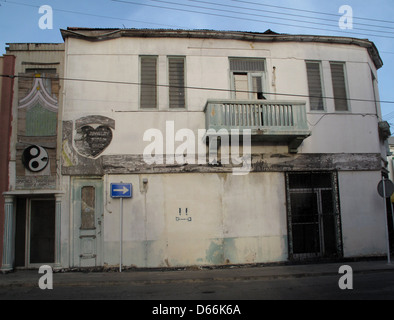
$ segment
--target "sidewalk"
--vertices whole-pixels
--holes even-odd
[[[223,281],[259,280],[270,279],[280,279],[292,277],[325,276],[323,275],[338,275],[339,266],[346,265],[352,266],[353,274],[361,273],[380,272],[394,272],[394,261],[389,265],[386,260],[379,260],[377,261],[345,262],[289,265],[274,265],[264,266],[260,265],[234,266],[211,268],[206,267],[189,269],[185,268],[179,268],[159,270],[139,269],[131,269],[122,271],[94,272],[80,272],[70,271],[53,273],[53,283],[57,286],[106,286],[124,284],[136,285],[190,282]],[[34,287],[38,286],[38,280],[44,274],[39,274],[37,270],[17,270],[13,272],[5,274],[0,274],[0,287]]]

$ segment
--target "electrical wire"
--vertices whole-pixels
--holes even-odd
[[[392,112],[391,112],[383,116],[383,118],[387,119],[385,120],[390,120],[394,118],[394,111]]]
[[[101,15],[83,12],[54,8],[51,9],[54,11],[56,11],[65,13],[82,15],[100,18],[115,20],[120,21],[118,20],[133,22],[148,24],[160,26],[170,27],[177,28],[185,28],[178,25],[174,25],[157,23],[146,21],[132,19],[116,17]],[[12,4],[30,7],[37,8],[41,7],[38,5],[6,0],[8,1],[2,0],[0,0],[7,4]]]
[[[317,98],[337,100],[355,101],[360,102],[365,102],[387,104],[394,104],[394,101],[377,100],[373,100],[352,98],[339,98],[323,96],[304,95],[300,94],[264,92],[264,94],[268,95],[283,96],[290,97],[313,98]],[[166,84],[144,84],[144,86],[164,87],[169,88],[181,88],[195,90],[227,92],[250,93],[255,93],[254,91],[240,90],[207,87],[185,86],[178,86]],[[72,81],[89,82],[100,83],[128,85],[136,85],[140,86],[143,84],[138,82],[114,81],[108,80],[88,79],[68,78],[62,77],[58,77],[55,79],[66,81]],[[16,78],[20,78],[35,79],[37,76],[19,75],[12,75],[0,74],[0,77],[10,78],[12,79]],[[40,78],[45,79],[53,79],[53,77],[40,76]]]
[[[258,17],[277,19],[284,20],[284,18],[282,17],[276,17],[258,14],[245,13],[243,12],[236,11],[225,9],[215,9],[202,6],[189,5],[176,3],[174,2],[159,0],[149,0],[152,1],[161,3],[172,4],[189,7],[196,8],[211,10],[223,12],[239,14],[240,15],[244,15]],[[291,19],[287,18],[286,21],[305,23],[316,25],[323,26],[333,27],[333,25],[331,24],[306,21],[305,20]],[[359,28],[356,30],[367,31],[377,31],[383,33],[394,34],[394,32],[386,31],[382,31],[366,29]],[[242,7],[225,5],[226,9],[228,7],[234,7],[238,9],[243,9]],[[208,2],[204,1],[188,0],[190,1],[211,4]],[[215,4],[223,7],[224,5],[219,4]],[[326,30],[329,31],[337,31],[337,29],[335,30]]]
[[[153,7],[172,10],[223,17],[227,18],[251,21],[262,23],[268,23],[293,27],[304,28],[319,30],[338,32],[337,28],[335,30],[324,28],[319,28],[308,26],[295,25],[270,21],[263,21],[255,19],[245,18],[220,14],[210,13],[177,8],[152,5],[120,0],[110,0],[114,2],[119,2],[143,6]],[[199,8],[205,10],[212,10],[231,13],[253,16],[284,20],[317,25],[324,26],[332,26],[328,24],[293,19],[289,19],[248,13],[228,10],[222,10],[200,6],[182,4],[168,1],[156,0],[149,0],[151,1],[194,8]],[[106,16],[55,8],[52,10],[66,13],[83,15],[109,19],[127,21],[150,24],[154,25],[167,26],[179,28],[185,28],[178,26],[138,20],[115,17]],[[366,33],[362,33],[345,30],[340,31],[343,32],[358,35],[385,38],[394,39],[394,37]],[[238,6],[217,4],[213,4],[206,1],[190,0],[191,1],[209,4],[219,6],[233,7],[234,8],[248,10],[260,11],[264,12],[265,10],[251,9]],[[13,1],[7,1],[3,0],[4,3],[14,4],[35,7],[39,7],[39,6],[30,4]],[[317,19],[319,18],[284,13],[280,13],[271,11],[271,13],[296,16],[300,16],[309,19]],[[360,28],[357,30],[366,31],[376,31],[381,33],[392,34],[394,35],[394,32],[365,29]],[[315,11],[304,10],[300,9],[288,8],[286,9],[323,14]],[[362,25],[389,29],[394,31],[394,28],[365,24]],[[246,1],[237,1],[257,5],[265,5],[262,4]],[[367,20],[379,21],[381,22],[384,20],[371,19]],[[272,6],[271,7],[285,8],[286,7]],[[326,20],[335,21],[335,20],[326,19]],[[337,17],[337,15],[329,14]]]
[[[187,0],[192,2],[203,3],[211,5],[224,7],[228,7],[245,10],[255,12],[255,11],[267,13],[271,13],[279,15],[291,16],[298,17],[315,20],[322,21],[327,21],[331,22],[338,23],[338,19],[331,19],[320,17],[315,17],[297,14],[282,12],[258,9],[254,8],[248,8],[244,6],[237,6],[226,4],[214,3],[206,1],[196,0]],[[381,25],[368,24],[360,23],[358,21],[357,25],[372,27],[375,27],[385,29],[394,30],[394,27],[383,26]],[[340,18],[340,16],[339,16],[334,15],[338,18]],[[374,30],[372,31],[376,31],[380,32],[379,30]]]
[[[241,20],[246,21],[250,21],[260,23],[267,23],[285,26],[301,28],[310,30],[310,29],[322,31],[323,29],[326,33],[328,31],[339,32],[338,30],[329,30],[326,28],[320,28],[309,26],[304,26],[272,21],[264,21],[250,18],[246,18],[227,15],[218,13],[206,12],[198,11],[194,10],[169,7],[144,3],[139,3],[130,1],[120,0],[112,0],[110,1],[133,5],[150,7],[163,9],[184,12],[195,13],[200,14],[220,17]],[[347,30],[341,30],[340,32],[343,33],[373,37],[385,38],[390,39],[394,39],[394,37],[372,34],[362,33],[351,31]],[[165,3],[170,4],[174,4],[173,2],[157,0],[149,0],[151,1]],[[176,5],[182,6],[193,7],[197,6],[186,5],[177,3]],[[210,9],[204,7],[205,10]],[[288,19],[282,19],[280,20],[290,20]],[[214,11],[215,9],[210,8]]]
[[[339,17],[339,15],[330,13],[314,11],[309,10],[286,7],[274,5],[270,5],[266,4],[242,0],[231,0],[233,1],[242,3],[251,4],[259,6],[263,6],[277,8],[293,11],[304,12],[318,14],[329,16],[332,16]],[[394,21],[383,20],[370,18],[360,17],[353,17],[353,19],[357,19],[370,21],[381,22],[385,23],[394,24]]]

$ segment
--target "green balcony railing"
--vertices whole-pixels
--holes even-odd
[[[306,106],[304,102],[255,100],[248,101],[228,100],[209,100],[206,105],[205,109],[206,119],[206,128],[215,130],[226,129],[230,133],[232,129],[237,129],[241,135],[243,129],[251,129],[252,139],[262,141],[287,142],[289,146],[289,152],[297,152],[297,149],[304,139],[312,134],[308,127],[306,115]]]

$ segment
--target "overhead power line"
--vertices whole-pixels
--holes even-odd
[[[302,9],[272,5],[243,0],[231,0],[233,1],[242,3],[251,4],[259,6],[263,6],[277,8],[301,12],[305,12],[330,16],[341,17],[339,16],[341,15],[324,12],[315,11]],[[379,19],[360,17],[352,17],[355,19],[365,20],[370,21],[381,22],[385,23],[394,24],[394,21],[383,20]]]
[[[141,23],[154,25],[161,26],[171,27],[178,28],[182,28],[178,25],[174,25],[157,23],[153,22],[138,20],[111,16],[101,15],[91,13],[74,11],[72,10],[59,9],[59,8],[52,7],[53,11],[56,11],[65,13],[81,15],[93,17],[109,19],[119,21],[119,20],[126,21]],[[37,8],[41,7],[39,6],[41,5],[37,5],[7,0],[0,0],[6,4],[11,4],[30,7]]]
[[[283,96],[290,97],[313,98],[317,98],[337,100],[345,100],[350,101],[365,102],[387,104],[394,104],[394,101],[377,100],[373,100],[352,98],[338,98],[323,96],[318,96],[298,94],[288,93],[282,93],[264,92],[264,94],[268,95]],[[169,88],[181,88],[195,90],[227,92],[250,93],[255,93],[254,91],[240,90],[207,87],[185,86],[177,86],[166,84],[144,84],[144,86],[164,87]],[[92,82],[97,83],[101,83],[123,85],[136,85],[140,86],[143,84],[138,82],[116,81],[108,80],[88,79],[57,77],[56,79],[66,81]],[[37,76],[18,75],[14,75],[0,74],[0,77],[11,78],[20,78],[35,79]],[[53,79],[53,77],[40,76],[40,78],[45,79]]]
[[[198,0],[188,0],[188,1],[221,7],[232,8],[250,11],[257,12],[272,13],[272,14],[304,18],[313,20],[334,22],[332,23],[338,24],[338,19],[341,16],[337,16],[337,19],[331,19],[320,17],[316,17],[310,16],[291,13],[282,12],[274,11],[264,9],[251,8],[244,6],[239,6],[227,4],[214,3],[206,1]],[[394,26],[392,27],[371,24],[357,23],[357,25],[364,26],[379,28],[383,29],[394,30]],[[380,30],[362,29],[357,30],[371,31],[384,32]],[[327,24],[317,23],[316,24],[321,25],[334,26],[331,24]],[[296,21],[310,23],[312,23],[304,20],[293,20]],[[276,19],[287,19],[282,17],[276,17]],[[394,32],[385,32],[386,33],[394,33]],[[251,15],[256,15],[254,14],[248,14]],[[240,13],[239,11],[235,13]],[[245,14],[247,13],[242,13]]]
[[[281,15],[293,17],[297,17],[321,21],[328,21],[338,23],[338,18],[340,18],[340,16],[334,15],[337,19],[328,19],[328,18],[308,16],[304,15],[285,12],[273,11],[265,9],[249,8],[245,6],[237,6],[226,4],[214,3],[206,1],[196,0],[190,0],[188,1],[203,3],[216,6],[227,7],[239,9],[256,12],[256,11],[261,12],[277,14],[277,15]],[[392,27],[385,26],[372,24],[361,23],[357,22],[357,25],[363,26],[380,28],[385,29],[394,30],[394,26]],[[268,5],[266,6],[270,7],[272,6]],[[278,6],[274,6],[272,7],[276,7]]]
[[[326,28],[321,28],[309,26],[305,26],[273,21],[264,21],[260,19],[256,19],[244,17],[234,16],[229,15],[220,13],[216,13],[199,11],[189,9],[185,9],[158,5],[121,0],[112,0],[110,1],[133,5],[150,7],[163,9],[176,11],[194,13],[219,17],[241,20],[246,21],[251,21],[259,23],[267,23],[286,26],[290,27],[294,27],[306,29],[310,30],[310,29],[322,31],[328,32],[327,31],[339,32],[349,34],[359,35],[371,37],[378,37],[383,38],[394,39],[394,37],[387,36],[379,34],[380,35],[374,34],[356,32],[348,30],[342,30],[338,31],[337,29],[333,30],[329,30]],[[168,4],[175,4],[179,6],[182,6],[191,8],[196,6],[181,4],[167,1],[157,0],[150,0],[150,1],[163,3]],[[222,12],[226,12],[227,11],[210,8],[203,7],[204,10],[214,10]],[[283,20],[290,20],[288,19],[280,18]],[[302,21],[305,23],[312,23],[308,22]],[[239,14],[238,12],[235,13]]]
[[[391,37],[380,34],[379,35],[367,33],[363,33],[346,30],[341,31],[324,28],[318,28],[310,26],[294,25],[280,22],[266,21],[236,16],[231,16],[217,13],[203,12],[192,10],[160,6],[149,4],[118,0],[110,0],[114,2],[119,2],[143,6],[153,7],[171,10],[195,13],[234,19],[258,22],[261,23],[268,23],[293,27],[308,29],[347,33],[371,37],[376,37],[394,39],[394,36]],[[229,10],[225,9],[215,9],[202,6],[190,5],[167,1],[157,0],[151,0],[149,1],[159,2],[167,4],[199,9],[231,13],[241,15],[260,17],[290,21],[311,24],[319,26],[331,26],[333,25],[316,22],[269,16]],[[176,25],[162,24],[158,23],[125,18],[108,16],[76,11],[53,8],[53,10],[66,13],[90,16],[95,17],[115,20],[119,20],[150,24],[154,25],[181,28],[185,28]],[[314,11],[270,5],[248,1],[238,0],[231,0],[238,2],[271,7],[293,10],[302,12],[306,12],[322,14],[326,14],[331,16],[340,17],[340,16],[334,14],[330,14]],[[188,1],[203,3],[212,5],[246,10],[250,11],[269,12],[266,10],[254,9],[232,5],[226,5],[196,0],[190,0]],[[305,16],[280,12],[270,11],[270,13],[282,15],[297,16],[308,19],[322,20],[335,22],[335,20]],[[1,0],[7,4],[13,4],[39,8],[39,6],[15,1],[9,1]],[[394,32],[368,29],[362,29],[358,28],[357,30],[390,34],[394,34]],[[357,23],[360,25],[369,26],[379,28],[384,28],[388,30],[394,30],[394,28],[383,26]],[[372,21],[387,22],[394,23],[393,22],[375,19],[366,19]]]

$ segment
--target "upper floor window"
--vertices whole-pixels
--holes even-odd
[[[348,93],[347,90],[346,79],[345,64],[338,62],[330,62],[331,73],[332,79],[334,98],[335,106],[335,111],[349,111]]]
[[[141,56],[140,59],[140,75],[141,79],[140,81],[141,85],[140,92],[140,108],[156,108],[157,106],[157,56]]]
[[[169,79],[169,104],[170,108],[185,108],[186,104],[185,97],[185,57],[179,57],[175,56],[173,57],[168,57],[168,61],[169,73],[168,71]]]
[[[230,58],[230,67],[231,77],[233,89],[233,97],[238,100],[250,100],[265,99],[263,92],[264,85],[265,59],[237,58]]]
[[[310,109],[312,111],[324,111],[323,89],[321,73],[321,63],[318,61],[307,61],[306,64],[308,84],[309,93]]]

